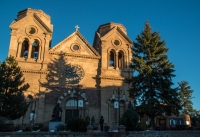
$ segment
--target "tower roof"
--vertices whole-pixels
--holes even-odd
[[[97,32],[101,34],[109,31],[114,27],[118,27],[119,28],[127,35],[126,29],[122,24],[111,22],[108,23],[100,25],[97,31]]]

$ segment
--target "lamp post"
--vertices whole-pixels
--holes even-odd
[[[123,91],[124,90],[120,90],[119,86],[118,89],[114,89],[113,92],[112,98],[109,99],[112,101],[114,101],[114,108],[119,108],[118,111],[119,109],[118,116],[119,114],[118,123],[119,125],[120,115],[120,104],[121,100],[122,102],[126,101],[126,97],[124,92],[121,99],[120,96],[120,95]],[[116,98],[115,91],[117,95],[117,96]]]

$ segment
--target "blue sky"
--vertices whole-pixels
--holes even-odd
[[[177,83],[184,80],[189,82],[192,90],[194,90],[193,95],[193,105],[195,109],[200,109],[200,60],[199,62],[200,54],[200,46],[199,42],[200,38],[200,0],[128,0],[56,0],[0,0],[0,38],[1,44],[0,57],[0,61],[3,61],[7,57],[10,39],[10,31],[9,26],[14,19],[16,19],[18,12],[27,8],[39,9],[44,11],[47,14],[51,16],[52,24],[54,25],[52,47],[61,41],[75,31],[75,25],[79,25],[80,27],[79,31],[92,46],[93,43],[94,35],[99,25],[111,22],[122,23],[127,30],[129,38],[135,41],[137,35],[144,29],[145,21],[148,20],[154,32],[155,31],[159,31],[163,39],[167,42],[166,47],[169,48],[168,56],[170,61],[175,65],[175,72],[176,76],[173,81],[177,87]]]

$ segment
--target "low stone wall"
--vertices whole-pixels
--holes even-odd
[[[69,132],[65,131],[61,132],[0,132],[0,137],[200,137],[200,130],[182,130],[178,131],[174,130],[162,131],[139,131],[125,132],[125,126],[121,125],[118,128],[118,132],[95,132],[93,131],[93,127],[90,125],[88,125],[87,128],[87,132]]]
[[[196,130],[189,131],[187,130],[184,130],[180,131],[148,131],[130,132],[107,132],[109,133],[101,132],[94,132],[89,134],[86,132],[0,132],[0,137],[200,137],[200,131]]]
[[[134,132],[130,132],[126,133],[126,137],[200,137],[200,130],[182,130],[178,131],[172,130],[168,130],[170,131],[144,131]]]
[[[76,132],[0,132],[0,137],[88,137],[88,136],[86,132],[82,133]]]

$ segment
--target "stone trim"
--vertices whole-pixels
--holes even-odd
[[[71,95],[70,94],[66,92],[62,94],[58,97],[57,103],[60,103],[61,104],[64,99],[67,95]],[[88,100],[86,96],[85,97],[81,94],[77,93],[74,94],[76,95],[81,96],[84,101],[84,103],[88,102]]]
[[[122,31],[118,26],[116,29],[116,31],[117,29],[119,33],[131,44],[133,44],[132,40]]]
[[[52,30],[39,18],[34,12],[33,16],[40,24],[38,25],[42,25],[47,31],[47,32],[52,33]]]
[[[100,58],[100,56],[98,52],[91,46],[90,45],[84,38],[80,33],[79,31],[76,31],[62,41],[56,45],[51,49],[50,48],[50,52],[51,50],[54,51],[59,48],[64,44],[71,39],[76,35],[84,42],[87,46],[94,54],[94,55],[98,56],[95,58]]]
[[[78,57],[82,58],[95,59],[99,60],[101,57],[91,56],[83,55],[77,54],[63,53],[55,52],[57,53],[53,52],[49,52],[49,54],[54,55],[62,55],[72,57]]]
[[[93,51],[93,52],[96,56],[100,56],[98,52],[91,46],[89,45],[87,40],[83,37],[79,31],[76,31],[76,33],[85,44],[89,46],[87,47],[91,48],[89,49]]]
[[[43,74],[47,74],[47,72],[45,71],[38,71],[26,70],[22,70],[23,73],[34,73]]]
[[[121,80],[122,81],[126,79],[122,77],[111,77],[103,76],[98,77],[101,79],[116,80]]]

